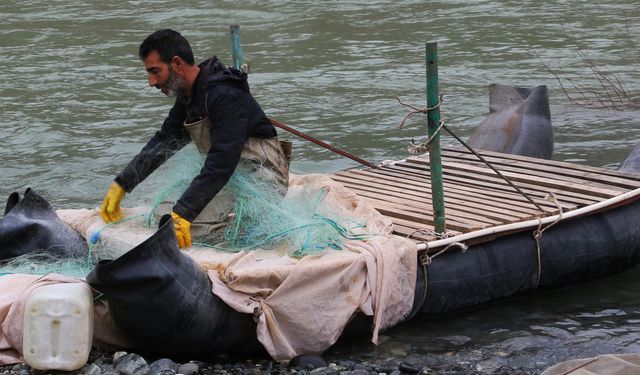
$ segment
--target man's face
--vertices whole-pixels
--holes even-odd
[[[156,51],[151,51],[144,60],[145,68],[148,74],[148,82],[150,86],[160,89],[163,93],[169,97],[174,97],[185,90],[186,84],[185,80],[175,72],[170,64],[163,62],[160,56]]]

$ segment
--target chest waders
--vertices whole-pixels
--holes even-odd
[[[242,169],[251,172],[255,178],[273,185],[282,196],[286,193],[288,185],[288,178],[291,153],[291,141],[280,141],[277,137],[269,138],[263,138],[249,137],[245,142],[240,161],[236,169]],[[227,225],[229,220],[229,215],[233,208],[235,193],[226,185],[216,195],[193,222],[191,229],[194,236],[206,235]],[[215,134],[211,135],[211,120],[206,117],[198,121],[191,123],[184,122],[184,126],[201,154],[206,155],[215,141]]]

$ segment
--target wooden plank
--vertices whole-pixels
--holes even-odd
[[[517,155],[481,150],[475,150],[484,157],[494,157],[498,158],[529,162],[543,166],[554,166],[563,168],[568,170],[572,170],[590,172],[614,177],[618,177],[634,181],[640,181],[640,174],[632,174],[603,168],[584,165],[580,164],[561,161],[543,159]],[[449,146],[442,149],[472,154],[469,151],[461,147]]]
[[[539,216],[539,211],[532,211],[524,213],[514,209],[506,201],[498,202],[492,202],[488,200],[478,201],[471,200],[468,196],[463,196],[459,194],[450,194],[446,193],[444,198],[448,208],[452,208],[458,211],[471,213],[485,216],[491,219],[500,221],[506,223]],[[404,189],[400,187],[388,186],[381,184],[373,178],[356,178],[339,175],[331,177],[357,193],[361,192],[366,192],[385,195],[391,200],[392,198],[416,203],[431,204],[430,195],[426,192],[417,192],[410,189]]]
[[[487,212],[483,212],[469,208],[468,206],[454,204],[452,200],[447,200],[447,206],[448,218],[455,218],[462,222],[466,221],[484,223],[492,225],[497,225],[517,221],[522,218],[512,215],[506,216]],[[431,209],[431,199],[420,200],[412,199],[408,197],[395,194],[391,194],[378,191],[371,191],[371,189],[363,189],[354,190],[359,196],[374,199],[378,201],[391,203],[395,207],[401,208],[407,212],[421,213]]]
[[[410,213],[396,207],[388,202],[382,201],[378,201],[374,199],[363,197],[363,199],[370,203],[372,206],[382,214],[389,217],[395,217],[416,223],[416,225],[425,224],[433,226],[433,219],[429,212],[423,213]],[[488,224],[461,222],[457,221],[452,218],[448,223],[447,228],[457,231],[466,233],[472,231],[492,226]]]
[[[604,200],[600,197],[597,197],[565,190],[561,186],[554,188],[550,188],[537,185],[534,183],[517,183],[518,187],[523,191],[530,196],[544,197],[550,192],[554,192],[562,201],[582,206],[589,205]],[[445,181],[447,178],[457,181],[462,184],[478,186],[484,188],[492,188],[512,192],[516,191],[498,176],[493,177],[489,174],[474,176],[469,173],[455,169],[449,169],[445,171]],[[429,170],[427,165],[398,163],[392,167],[396,168],[398,167],[411,168],[421,168],[426,175]],[[382,171],[389,167],[383,167]]]
[[[517,194],[514,189],[499,177],[482,176],[482,178],[470,178],[469,175],[456,170],[445,171],[445,182],[450,182],[465,186],[473,186],[479,189],[487,190],[491,190]],[[566,203],[580,207],[592,204],[603,200],[595,197],[563,190],[559,189],[550,189],[531,184],[518,183],[519,188],[532,198],[544,198],[550,192],[554,192],[561,203]],[[428,166],[410,165],[399,163],[392,166],[387,166],[375,171],[380,174],[403,173],[408,169],[420,167],[422,176],[428,175]],[[418,179],[420,175],[413,174],[413,179]],[[540,200],[534,199],[540,205]],[[424,177],[419,178],[424,179]]]
[[[532,204],[519,194],[491,189],[478,189],[471,187],[454,183],[445,183],[445,190],[446,196],[457,197],[480,203],[484,205],[490,204],[503,206],[507,209],[520,213],[530,215],[536,215],[541,213]],[[339,172],[335,175],[353,179],[352,183],[363,179],[367,184],[374,183],[381,184],[385,189],[389,189],[406,192],[420,196],[429,194],[430,188],[430,183],[424,178],[424,174],[416,179],[412,178],[408,180],[404,174],[378,173],[376,171],[364,170],[353,170],[345,172]],[[534,199],[549,212],[553,212],[557,211],[557,207],[553,204],[547,201],[540,199]],[[571,210],[577,207],[574,205],[563,205],[563,210]]]
[[[618,190],[603,188],[549,178],[536,176],[532,176],[525,174],[506,171],[500,171],[505,177],[514,182],[526,183],[548,188],[561,189],[564,191],[569,191],[578,193],[607,199],[621,194],[622,192]],[[485,166],[475,166],[468,163],[463,163],[447,161],[443,161],[443,166],[449,171],[456,170],[479,176],[496,176],[495,172]],[[407,163],[417,163],[423,165],[428,165],[428,161],[417,159],[407,159]]]
[[[486,157],[485,159],[490,162],[492,166],[501,171],[508,171],[526,174],[548,178],[554,178],[564,181],[598,187],[606,188],[622,192],[626,192],[640,187],[640,182],[612,176],[607,176],[591,172],[570,170],[552,166],[542,166],[522,161],[500,159],[495,157]],[[486,166],[483,162],[476,158],[475,155],[462,153],[453,153],[450,151],[446,153],[446,160],[452,160],[477,166]]]

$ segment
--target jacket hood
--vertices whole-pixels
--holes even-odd
[[[247,78],[247,74],[236,69],[225,65],[215,56],[206,60],[199,64],[201,70],[198,79],[198,85],[206,89],[221,83],[236,85],[246,91],[248,91],[248,85],[246,84]]]

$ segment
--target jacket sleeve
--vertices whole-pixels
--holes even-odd
[[[229,180],[239,162],[244,145],[248,136],[249,118],[248,110],[245,101],[248,94],[232,88],[218,89],[216,95],[210,95],[207,102],[208,114],[212,124],[211,133],[211,147],[207,154],[204,165],[200,173],[194,179],[173,208],[175,212],[187,220],[192,222]]]
[[[148,142],[141,151],[123,170],[120,174],[116,176],[115,181],[127,192],[131,192],[134,188],[174,154],[191,141],[190,137],[184,128],[183,123],[186,116],[184,107],[177,99],[169,114],[163,123],[161,128]]]

